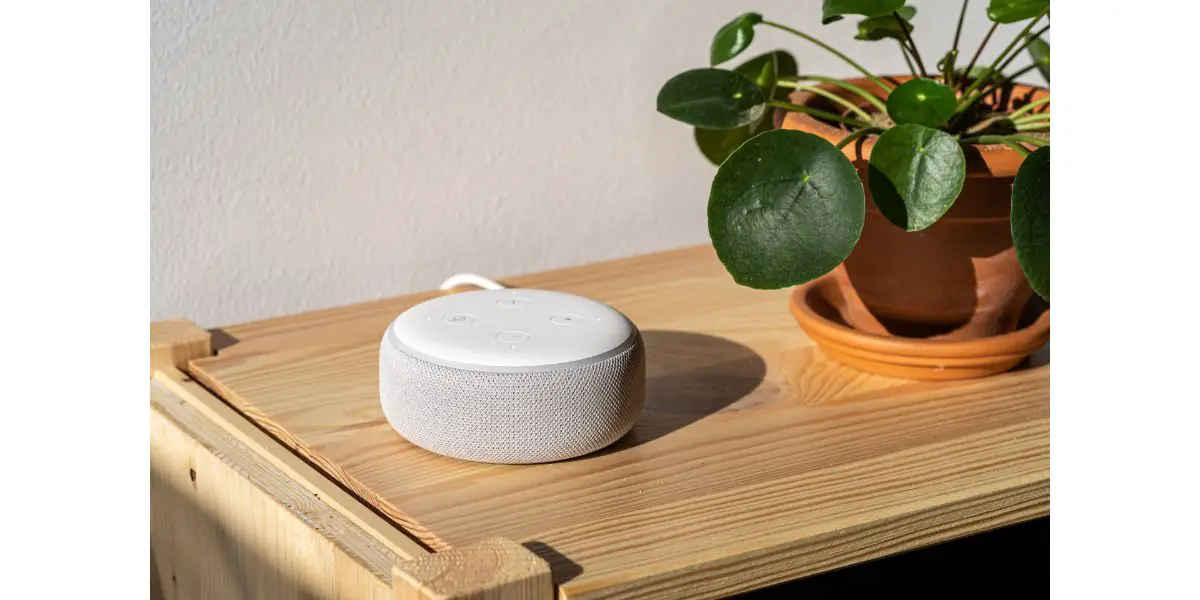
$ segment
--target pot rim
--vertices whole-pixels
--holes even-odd
[[[969,144],[965,149],[968,177],[1014,177],[1024,157],[1016,151],[1003,144]],[[776,123],[779,128],[803,131],[817,135],[833,144],[839,142],[849,131],[829,124],[805,113],[776,109]],[[859,167],[865,167],[879,134],[867,134],[840,150]],[[806,106],[823,98],[811,92],[794,89],[789,95],[790,102]],[[1050,95],[1048,88],[1017,83],[1013,86],[1015,91],[1029,94],[1032,101]],[[867,77],[840,79],[872,91],[879,92],[879,86]],[[850,92],[831,84],[821,84],[815,86],[848,99],[856,98]],[[912,75],[884,75],[885,79],[903,82],[913,79]],[[782,119],[778,118],[779,113],[783,114]],[[887,95],[880,94],[885,100]]]
[[[954,358],[969,362],[973,359],[986,361],[1001,358],[1022,358],[1048,343],[1050,334],[1050,311],[1047,307],[1033,322],[1007,333],[981,338],[952,340],[887,337],[867,332],[829,320],[817,313],[809,303],[809,295],[822,293],[824,289],[835,284],[832,275],[826,275],[812,281],[794,287],[788,295],[789,309],[801,328],[815,341],[865,352],[876,353],[897,364],[932,358]]]

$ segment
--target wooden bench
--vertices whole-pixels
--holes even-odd
[[[157,589],[166,598],[552,598],[713,598],[739,593],[1049,514],[1049,365],[1026,364],[1004,375],[969,382],[933,383],[890,379],[858,372],[826,358],[791,320],[785,291],[759,292],[734,285],[709,247],[697,247],[503,280],[508,286],[553,289],[599,299],[624,312],[642,329],[647,346],[647,409],[633,432],[605,451],[565,462],[530,466],[481,465],[437,456],[410,445],[389,428],[378,405],[377,354],[382,331],[404,308],[443,292],[430,292],[203,331],[185,320],[154,323],[151,328],[152,554]]]

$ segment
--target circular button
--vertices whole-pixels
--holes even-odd
[[[555,325],[564,326],[569,326],[578,325],[587,321],[583,316],[576,314],[564,314],[553,316],[550,320],[550,322]]]
[[[494,337],[498,342],[507,343],[515,343],[524,342],[530,340],[532,336],[527,332],[520,330],[503,330]]]
[[[455,314],[447,315],[442,318],[444,323],[452,325],[468,325],[475,322],[476,318],[474,315],[467,313],[457,313]]]
[[[515,297],[506,298],[498,301],[497,304],[502,307],[511,309],[524,307],[530,305],[530,300],[527,298],[519,296],[513,296]]]

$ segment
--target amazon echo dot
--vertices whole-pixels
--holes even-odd
[[[431,452],[469,461],[512,464],[549,462],[579,456],[608,446],[630,431],[645,402],[645,349],[638,330],[623,314],[600,302],[565,293],[528,289],[502,289],[464,292],[439,297],[409,308],[389,325],[381,342],[379,375],[382,410],[391,426],[408,441]]]

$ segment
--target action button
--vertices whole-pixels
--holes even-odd
[[[515,343],[524,342],[530,340],[532,336],[527,332],[520,330],[503,330],[494,337],[498,342],[505,343]]]
[[[497,304],[502,307],[511,309],[520,308],[530,305],[530,300],[527,298],[519,296],[513,296],[515,297],[506,298],[498,301]]]
[[[583,316],[576,314],[564,314],[553,316],[550,320],[550,322],[555,325],[564,326],[570,326],[582,324],[586,322],[586,320]]]

